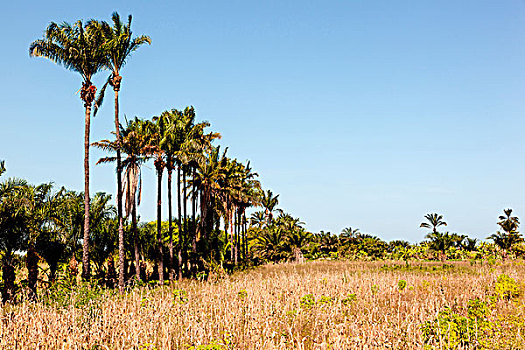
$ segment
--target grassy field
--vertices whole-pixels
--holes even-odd
[[[525,314],[521,285],[524,277],[525,265],[518,261],[492,265],[466,262],[432,263],[413,262],[409,268],[404,263],[319,261],[302,264],[270,265],[207,282],[183,281],[161,288],[138,287],[121,296],[112,291],[78,286],[71,294],[59,289],[42,296],[38,303],[26,302],[1,308],[0,349],[327,349],[524,349]]]

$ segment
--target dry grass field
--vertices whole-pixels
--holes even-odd
[[[525,270],[525,264],[517,261],[493,265],[465,262],[450,262],[445,265],[437,262],[412,262],[410,268],[401,262],[347,262],[321,261],[302,264],[269,265],[213,281],[183,281],[161,288],[138,287],[121,296],[110,291],[78,287],[72,295],[55,293],[53,299],[43,296],[40,302],[23,302],[16,305],[4,305],[0,315],[0,349],[452,349],[525,349],[524,299],[520,292]],[[499,278],[503,274],[511,278]]]

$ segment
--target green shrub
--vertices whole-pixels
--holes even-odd
[[[309,294],[305,295],[301,298],[300,303],[301,308],[306,309],[311,309],[314,305],[315,307],[315,299],[313,295],[312,294]]]
[[[188,296],[186,291],[182,289],[174,289],[172,293],[174,298],[173,303],[183,304],[187,302],[188,302]]]
[[[244,299],[246,298],[248,294],[246,290],[242,289],[244,290],[240,290],[238,293],[238,298],[240,299]]]
[[[500,299],[505,300],[509,300],[513,299],[517,297],[521,294],[521,290],[519,284],[512,278],[504,274],[498,276],[495,286],[495,290],[496,294]]]
[[[399,280],[398,283],[398,287],[399,291],[403,291],[406,287],[407,286],[407,282],[404,280]]]
[[[431,348],[455,349],[468,347],[469,348],[477,346],[483,338],[490,331],[492,324],[488,321],[489,309],[486,303],[477,299],[473,299],[468,302],[466,316],[451,308],[445,307],[434,320],[425,322],[421,328],[423,334],[423,338],[427,346],[436,346]]]
[[[357,300],[356,294],[354,293],[350,294],[348,294],[346,298],[342,299],[341,302],[344,306],[348,306],[353,302]]]

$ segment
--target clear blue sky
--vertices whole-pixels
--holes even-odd
[[[219,144],[230,147],[230,154],[242,161],[250,159],[264,186],[280,194],[280,207],[305,221],[309,230],[339,232],[347,225],[386,239],[422,240],[426,231],[417,227],[427,212],[443,213],[451,231],[482,238],[497,230],[497,216],[510,206],[525,222],[525,1],[498,1],[281,1],[157,1],[25,2],[15,1],[3,2],[0,29],[4,33],[0,58],[0,159],[6,159],[9,176],[23,177],[34,183],[50,181],[79,191],[83,189],[83,106],[75,92],[80,88],[81,77],[43,59],[28,57],[28,44],[41,37],[48,23],[92,18],[109,20],[113,11],[134,16],[133,27],[135,34],[149,34],[153,45],[139,49],[122,72],[121,112],[128,116],[152,117],[167,109],[195,105],[199,119],[211,121],[213,130],[224,135]],[[115,193],[114,169],[108,165],[92,165],[91,190]],[[155,179],[151,165],[144,169],[144,196],[140,212],[144,220],[154,220]],[[92,141],[107,138],[114,125],[110,98],[92,124]],[[95,77],[98,87],[105,80],[106,72]],[[91,151],[93,162],[103,154],[97,150]]]

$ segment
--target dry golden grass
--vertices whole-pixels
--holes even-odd
[[[387,263],[398,268],[382,268],[385,262],[333,262],[325,261],[302,264],[288,264],[262,267],[248,272],[239,273],[216,282],[183,281],[161,288],[136,288],[122,297],[109,291],[89,300],[82,305],[59,306],[52,304],[26,302],[4,306],[0,316],[0,349],[420,349],[424,348],[421,325],[426,321],[435,319],[437,313],[446,306],[465,307],[471,298],[487,299],[493,294],[495,278],[502,272],[520,281],[524,278],[525,266],[518,262],[497,266],[472,266],[467,262],[449,263],[454,266],[443,269],[441,263],[413,263],[413,268],[405,269],[403,263]],[[521,348],[522,343],[523,322],[502,323],[509,330],[502,329],[494,339],[495,348]],[[509,315],[523,321],[523,299],[497,302],[494,310],[495,316]],[[401,292],[398,287],[399,280],[407,281],[407,287]]]

